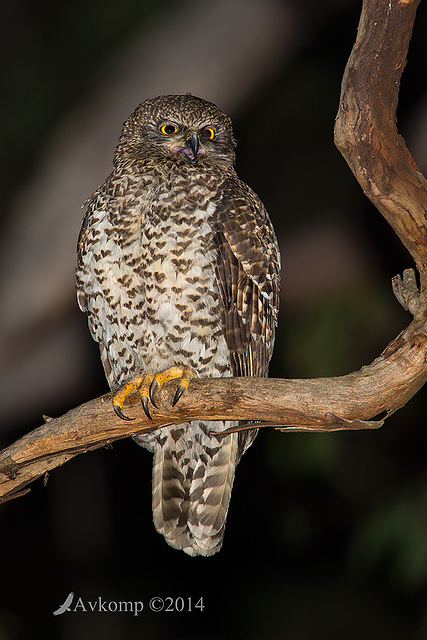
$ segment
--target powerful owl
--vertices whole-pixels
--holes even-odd
[[[87,312],[90,332],[99,345],[105,373],[111,389],[115,390],[114,407],[119,416],[126,418],[122,410],[126,393],[138,387],[144,411],[150,418],[155,388],[172,378],[179,378],[176,402],[193,376],[267,376],[273,348],[278,311],[280,258],[277,241],[267,213],[258,196],[238,177],[234,169],[235,149],[231,120],[213,104],[193,95],[159,96],[141,103],[124,125],[114,157],[114,170],[89,199],[78,243],[77,292],[80,308]],[[191,555],[211,556],[221,548],[236,465],[257,434],[255,429],[224,435],[218,433],[237,423],[199,420],[156,430],[134,439],[153,453],[152,505],[154,525],[170,545]]]

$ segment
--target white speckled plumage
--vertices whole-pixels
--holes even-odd
[[[275,236],[264,208],[258,197],[235,175],[231,121],[213,105],[193,96],[162,96],[142,103],[125,124],[115,156],[114,170],[89,200],[79,240],[79,256],[76,277],[79,305],[87,313],[92,336],[98,341],[106,375],[112,389],[116,389],[139,373],[157,372],[174,365],[191,366],[200,376],[267,375],[277,321],[280,259]],[[253,430],[227,436],[215,436],[216,431],[224,430],[224,422],[193,422],[162,429],[135,440],[153,452],[153,519],[157,530],[165,536],[167,543],[192,555],[213,555],[221,546],[236,464],[257,433]],[[195,159],[184,143],[196,133],[200,147]],[[173,123],[174,134],[161,133],[164,123]],[[215,132],[214,140],[203,139],[206,126]]]

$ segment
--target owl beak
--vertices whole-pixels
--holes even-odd
[[[188,139],[184,144],[183,155],[190,161],[194,163],[197,161],[198,153],[200,144],[198,134],[194,132]]]

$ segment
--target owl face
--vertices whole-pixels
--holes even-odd
[[[160,96],[142,103],[125,123],[116,153],[116,163],[123,159],[140,159],[153,158],[160,162],[165,159],[192,164],[218,164],[233,165],[235,157],[234,151],[235,143],[233,137],[231,120],[217,108],[214,104],[187,94],[175,96]]]

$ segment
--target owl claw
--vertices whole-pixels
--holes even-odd
[[[155,392],[164,384],[170,380],[177,379],[179,380],[179,384],[172,402],[172,406],[175,406],[178,401],[187,388],[190,381],[196,374],[193,370],[188,367],[177,366],[168,367],[169,368],[157,373],[152,379],[149,389],[149,397],[153,405],[157,408],[154,398]]]
[[[158,409],[158,407],[154,399],[154,394],[156,390],[161,386],[159,382],[155,377],[150,384],[149,393],[150,400],[154,407]]]
[[[113,408],[117,416],[123,420],[131,421],[136,419],[128,417],[124,414],[122,410],[125,403],[126,398],[136,389],[141,385],[142,380],[140,377],[136,377],[127,383],[114,395],[113,400]]]
[[[129,417],[124,414],[123,413],[121,407],[117,404],[113,404],[113,408],[117,416],[123,420],[128,421],[132,421],[136,419],[134,418]]]
[[[147,395],[143,395],[142,397],[141,395],[141,404],[144,411],[147,417],[151,420],[152,420],[152,418],[149,411],[148,403],[148,399]]]
[[[188,385],[182,384],[180,384],[177,389],[172,403],[172,406],[175,406],[181,397],[184,392],[187,388]]]

